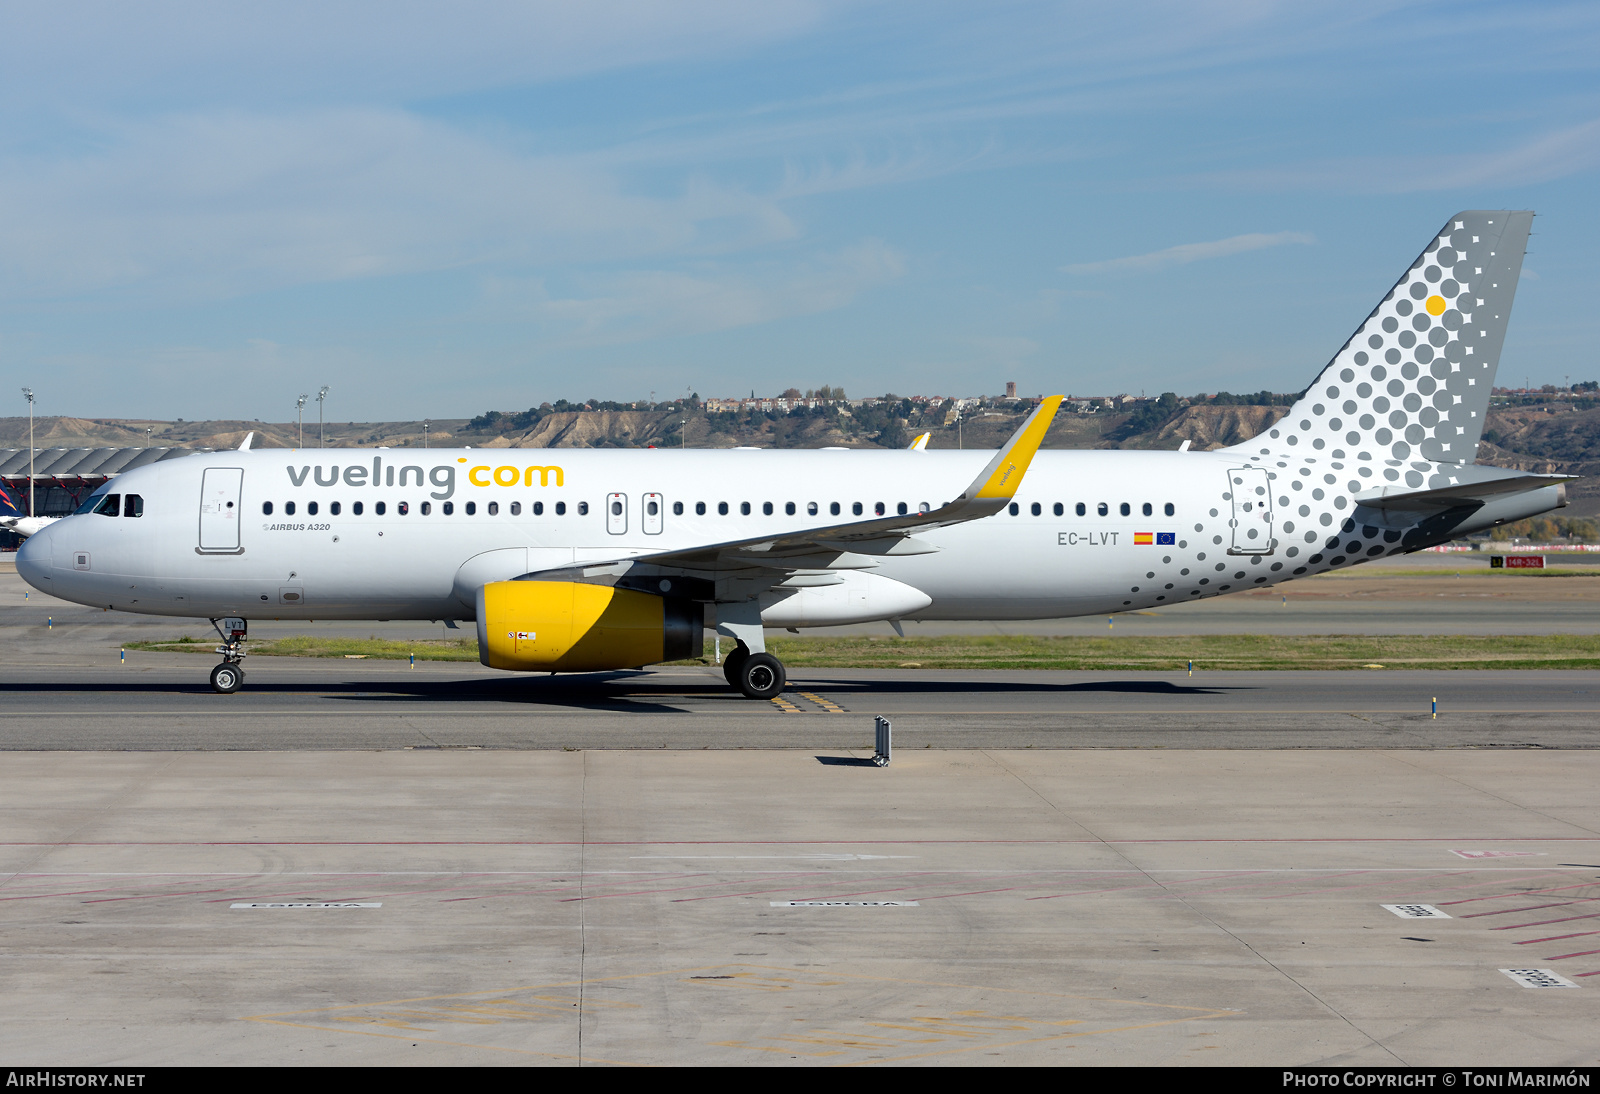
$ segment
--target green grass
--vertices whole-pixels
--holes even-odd
[[[814,667],[1023,668],[1174,671],[1185,669],[1191,659],[1197,670],[1361,669],[1370,666],[1417,669],[1496,668],[1600,668],[1600,636],[1266,636],[1250,635],[1156,636],[1109,635],[1101,637],[1007,637],[785,639],[769,640],[768,649],[789,665]]]
[[[377,660],[406,660],[413,655],[419,660],[448,661],[478,661],[477,639],[399,641],[354,638],[294,636],[273,640],[248,642],[246,648],[251,656],[307,657],[322,658],[362,657]],[[130,643],[124,648],[145,651],[212,654],[218,645],[217,640],[203,641],[186,635],[172,641]]]
[[[1600,636],[1262,636],[1250,635],[1160,636],[1111,635],[1094,637],[958,636],[935,638],[769,638],[768,649],[788,665],[796,667],[963,669],[1046,669],[1182,671],[1192,659],[1197,670],[1342,670],[1367,668],[1458,669],[1600,668]],[[301,637],[249,643],[251,655],[332,658],[355,656],[387,660],[477,661],[476,639],[404,641]],[[216,644],[185,637],[171,641],[129,644],[128,649],[167,652],[212,653]],[[709,658],[679,664],[708,664]]]

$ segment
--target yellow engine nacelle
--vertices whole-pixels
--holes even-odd
[[[513,580],[486,584],[477,591],[477,625],[481,663],[497,669],[582,672],[636,667],[700,656],[703,645],[704,609],[698,603],[609,586],[572,582]]]

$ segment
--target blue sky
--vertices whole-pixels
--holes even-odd
[[[462,416],[566,397],[641,399],[842,385],[852,394],[1038,392],[1296,390],[1310,380],[1445,219],[1459,208],[1532,208],[1539,212],[1499,382],[1599,379],[1600,196],[1600,7],[1592,4],[1367,3],[975,4],[808,0],[546,3],[28,3],[0,0],[0,376],[38,391],[40,414],[289,419],[295,395],[327,383],[332,420]]]

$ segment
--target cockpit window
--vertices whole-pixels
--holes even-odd
[[[93,493],[82,502],[72,515],[81,515],[95,512],[108,496],[104,493]]]
[[[123,517],[135,518],[142,517],[144,510],[143,496],[135,494],[125,495],[123,511]]]
[[[108,494],[93,511],[98,514],[113,517],[119,516],[121,507],[121,494]]]

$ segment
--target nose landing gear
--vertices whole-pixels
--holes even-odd
[[[247,621],[237,617],[229,617],[221,620],[214,618],[209,620],[223,641],[215,651],[224,657],[222,663],[215,667],[210,674],[210,683],[214,690],[221,694],[230,694],[238,690],[245,678],[241,663],[246,653],[244,646],[247,636]]]

